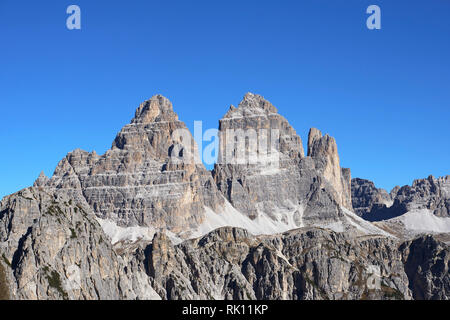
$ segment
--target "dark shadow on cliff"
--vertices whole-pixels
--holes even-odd
[[[373,222],[385,220],[397,217],[402,215],[407,212],[405,205],[398,202],[398,200],[395,200],[392,206],[388,207],[384,204],[374,204],[371,209],[370,212],[362,215],[362,218],[368,221]]]

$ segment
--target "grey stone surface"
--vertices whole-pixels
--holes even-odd
[[[407,212],[414,210],[424,209],[428,209],[435,215],[439,217],[450,217],[450,176],[435,178],[430,175],[427,179],[416,179],[411,186],[396,187],[388,194],[384,189],[377,189],[371,181],[360,179],[352,179],[352,201],[355,212],[370,221],[379,221],[388,219],[402,215]]]
[[[393,202],[390,194],[388,194],[386,190],[382,189],[376,188],[374,182],[364,179],[356,178],[351,180],[352,203],[354,212],[360,216],[363,216],[370,213],[373,207],[377,205],[382,205],[391,206]]]
[[[391,238],[379,237],[352,237],[343,233],[338,233],[316,228],[306,228],[294,230],[278,235],[254,237],[244,230],[236,228],[220,228],[201,238],[187,241],[175,246],[171,244],[167,237],[157,234],[148,249],[150,275],[154,288],[163,299],[337,299],[448,299],[450,293],[448,285],[450,277],[448,271],[449,247],[431,237],[423,237],[410,242],[402,243]]]
[[[56,193],[50,193],[41,187],[31,187],[4,198],[0,204],[0,256],[6,273],[7,285],[11,299],[70,299],[74,300],[85,299],[155,299],[160,298],[152,288],[143,265],[134,266],[131,262],[133,255],[129,255],[128,261],[119,256],[114,250],[108,238],[96,220],[92,211],[86,202],[79,202],[65,195],[64,191]]]
[[[61,194],[50,194],[37,188],[29,188],[4,199],[0,206],[0,251],[11,299],[147,299],[160,297],[164,299],[412,299],[449,299],[449,246],[428,235],[405,243],[386,237],[377,236],[355,237],[350,234],[338,233],[318,228],[303,228],[276,235],[255,237],[243,229],[229,227],[217,229],[202,237],[174,245],[164,233],[157,233],[151,243],[139,242],[117,251],[112,247],[86,203],[77,203]],[[78,282],[73,276],[73,270],[79,270]]]
[[[402,260],[405,266],[405,271],[409,279],[409,286],[412,292],[414,299],[427,300],[448,300],[450,297],[450,289],[449,262],[450,258],[449,247],[432,236],[428,235],[412,240],[401,245],[400,250],[402,254]]]
[[[44,185],[54,189],[66,189],[71,196],[85,198],[89,205],[98,217],[112,219],[122,226],[151,226],[157,228],[163,228],[176,232],[201,224],[204,218],[204,206],[215,209],[223,204],[223,199],[217,190],[210,174],[201,163],[197,164],[194,159],[198,154],[197,145],[183,122],[179,121],[170,101],[158,95],[141,104],[131,122],[120,131],[114,141],[111,149],[101,156],[78,149],[68,154],[58,165],[52,178]],[[42,185],[41,176],[36,183]]]
[[[363,216],[374,215],[374,209],[389,213],[425,207],[441,218],[449,216],[449,177],[416,180],[412,186],[396,188],[388,195],[366,180],[351,180],[350,169],[341,168],[335,139],[312,128],[308,138],[308,150],[305,156],[300,137],[270,102],[258,95],[247,94],[237,109],[233,106],[219,123],[221,146],[219,161],[212,174],[194,160],[198,150],[184,123],[179,121],[168,99],[158,95],[140,105],[132,121],[119,132],[111,148],[103,155],[77,149],[61,160],[50,179],[42,173],[32,186],[6,197],[0,203],[0,298],[25,299],[336,299],[450,299],[447,236],[423,236],[406,241],[385,235],[372,235],[380,229],[348,212],[353,208]],[[172,244],[173,235],[195,229],[206,220],[205,206],[215,210],[230,204],[254,221],[262,216],[296,226],[307,226],[279,234],[255,236],[243,229],[228,227],[217,229],[201,237]],[[259,135],[263,129],[274,129],[279,131],[277,166],[267,159],[248,164],[222,162],[227,145],[223,143],[227,129],[254,130]],[[147,226],[157,230],[152,241],[143,239],[114,245],[99,223],[99,218],[107,218],[124,227]],[[338,233],[324,227],[338,224],[344,217],[349,227]],[[249,151],[250,147],[245,144],[243,148],[232,145],[232,152]],[[180,130],[187,134],[183,138],[176,134]],[[395,200],[392,206],[385,206],[389,199]],[[370,236],[363,230],[372,229]]]
[[[337,146],[335,139],[327,134],[323,136],[319,130],[315,128],[311,128],[308,138],[308,155],[314,159],[316,164],[316,168],[333,187],[338,203],[348,209],[352,210],[351,195],[351,178],[350,169],[346,168],[341,169]]]
[[[415,180],[411,186],[404,186],[397,191],[395,195],[394,204],[395,206],[407,211],[418,209],[430,209],[436,216],[443,217],[450,217],[450,176],[445,176],[437,178],[430,176],[428,178]]]
[[[282,218],[288,220],[291,215],[296,223],[303,221],[333,220],[342,215],[340,205],[351,209],[350,180],[350,169],[341,170],[335,140],[327,135],[323,137],[318,129],[311,129],[308,147],[308,156],[304,155],[301,139],[285,118],[278,114],[276,108],[261,96],[247,93],[238,108],[232,107],[220,121],[219,127],[220,133],[220,145],[219,160],[213,171],[213,175],[219,190],[234,207],[254,219],[262,213],[270,217],[277,211],[284,210],[290,212]],[[252,149],[249,144],[229,143],[233,139],[228,138],[230,130],[246,132],[253,130],[261,140],[261,129],[279,130],[278,161],[273,167],[273,162],[267,161],[241,163],[230,163],[228,154],[241,152],[240,147],[248,154]]]

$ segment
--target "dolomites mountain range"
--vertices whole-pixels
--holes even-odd
[[[393,189],[389,195],[368,180],[352,179],[350,169],[341,168],[336,140],[314,128],[309,131],[306,155],[301,138],[273,105],[261,96],[247,93],[238,107],[232,106],[219,122],[219,159],[210,173],[198,159],[198,150],[195,141],[167,98],[157,95],[140,105],[130,123],[117,134],[110,149],[103,155],[76,149],[59,162],[52,177],[41,174],[32,186],[4,198],[0,203],[0,289],[0,295],[15,299],[449,299],[450,291],[448,233],[450,229],[450,176],[417,180],[412,185]],[[228,161],[240,153],[246,155],[257,154],[256,160],[250,162]],[[369,282],[375,271],[378,285],[374,288]],[[245,135],[232,136],[237,131]],[[264,152],[275,157],[263,157]]]

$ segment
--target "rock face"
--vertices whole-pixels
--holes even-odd
[[[0,246],[1,264],[6,277],[6,285],[10,299],[70,299],[74,300],[85,299],[152,299],[159,298],[153,289],[142,265],[136,266],[116,254],[109,240],[96,220],[95,216],[86,202],[78,202],[66,196],[63,192],[49,193],[41,188],[32,187],[7,197],[0,203]],[[131,253],[128,260],[134,260]]]
[[[217,190],[210,174],[201,163],[197,163],[198,151],[194,140],[183,122],[179,121],[169,100],[161,96],[155,96],[140,105],[132,121],[120,131],[114,141],[111,149],[101,156],[81,150],[76,150],[68,154],[58,165],[53,176],[46,184],[41,176],[35,184],[58,189],[66,189],[68,193],[77,198],[85,198],[97,216],[114,220],[120,226],[151,226],[155,228],[163,228],[176,232],[198,225],[204,220],[204,205],[214,209],[223,204],[223,199]]]
[[[405,186],[399,189],[396,193],[394,202],[394,206],[405,212],[417,209],[430,209],[436,216],[443,217],[450,217],[450,176],[436,178],[430,176],[426,179],[421,179],[415,180],[411,186]]]
[[[425,300],[448,300],[450,297],[450,279],[449,262],[450,258],[449,247],[431,236],[424,236],[403,244],[400,248],[405,266],[405,271],[409,279],[410,287],[414,299]]]
[[[5,272],[6,267],[4,266],[5,262],[6,261],[0,261],[0,300],[9,300],[10,297],[8,281],[6,277],[6,270]]]
[[[6,282],[0,277],[1,284],[6,283],[8,297],[15,299],[154,299],[160,297],[164,299],[425,299],[449,299],[449,246],[429,236],[402,243],[389,237],[375,236],[355,237],[351,234],[334,232],[317,228],[301,228],[277,235],[254,237],[244,229],[227,227],[218,229],[202,237],[174,245],[164,233],[156,233],[151,243],[139,242],[116,252],[109,242],[86,203],[76,203],[57,194],[50,194],[36,188],[29,188],[6,198],[1,202],[0,221],[2,267],[6,274]]]
[[[352,179],[352,199],[354,210],[364,218],[370,221],[377,221],[389,219],[400,216],[408,212],[415,210],[427,209],[436,216],[441,217],[450,217],[450,176],[436,178],[430,176],[426,179],[421,179],[415,180],[411,186],[396,187],[388,194],[384,189],[377,189],[371,181],[360,179]]]
[[[449,217],[449,178],[418,180],[410,187],[395,188],[389,196],[367,180],[351,179],[350,169],[341,168],[335,139],[313,128],[309,132],[307,156],[304,152],[301,138],[271,103],[259,95],[247,94],[237,108],[232,106],[220,123],[220,141],[219,160],[211,174],[199,160],[197,147],[192,136],[178,117],[167,99],[158,95],[141,104],[131,122],[118,133],[110,149],[104,155],[78,150],[69,153],[59,164],[50,178],[41,173],[33,186],[6,197],[0,203],[0,299],[291,299],[450,299],[449,250],[446,236],[423,236],[407,241],[399,240],[351,212],[353,207],[361,216],[373,218],[424,208],[441,217]],[[130,232],[134,235],[141,228],[157,232],[146,238],[135,236],[132,241],[114,240],[110,228],[118,234]],[[225,225],[246,226],[250,231]]]
[[[218,188],[229,202],[238,210],[252,219],[270,219],[295,227],[323,220],[337,219],[342,216],[340,205],[351,209],[350,192],[350,170],[341,171],[336,144],[333,138],[326,136],[322,138],[318,130],[312,129],[308,146],[309,154],[305,157],[301,139],[285,119],[277,113],[277,109],[261,96],[248,93],[236,109],[233,105],[219,123],[220,146],[219,159],[213,171],[213,176]]]
[[[215,166],[213,173],[214,178],[219,189],[235,208],[247,215],[252,219],[256,219],[260,212],[269,214],[279,208],[287,208],[294,211],[294,220],[300,221],[302,214],[297,195],[301,187],[298,182],[300,176],[297,168],[300,160],[304,157],[304,153],[301,139],[285,119],[277,113],[276,108],[260,96],[247,93],[238,108],[232,107],[219,122],[220,149],[218,162]],[[280,188],[281,184],[285,188]]]
[[[351,178],[350,169],[346,168],[341,168],[335,139],[328,135],[322,136],[322,133],[318,129],[312,128],[309,133],[308,140],[308,155],[314,159],[316,164],[316,168],[332,186],[336,194],[339,204],[351,210],[352,209],[351,196]]]
[[[253,237],[244,230],[236,228],[220,228],[201,238],[187,241],[174,247],[166,236],[156,235],[152,243],[148,248],[148,263],[153,286],[163,299],[353,299],[449,299],[449,247],[431,237],[419,238],[411,242],[400,243],[393,239],[382,237],[353,238],[343,233],[337,233],[315,228],[298,229],[280,235]],[[430,271],[432,266],[439,268],[437,272]]]
[[[386,190],[376,188],[374,182],[364,179],[356,178],[351,180],[351,193],[352,205],[354,209],[354,212],[360,216],[363,216],[369,214],[374,206],[378,208],[379,207],[385,205],[388,207],[392,205],[393,201],[390,194],[388,194]]]

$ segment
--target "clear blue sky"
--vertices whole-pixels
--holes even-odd
[[[379,186],[389,189],[396,185],[410,184],[414,178],[449,174],[450,143],[450,0],[407,1],[403,0],[350,0],[266,1],[262,0],[218,1],[91,1],[38,1],[0,0],[0,98],[1,118],[0,197],[31,185],[42,169],[50,177],[56,165],[68,152],[78,147],[90,151],[105,152],[122,126],[129,122],[140,102],[159,92],[168,97],[183,121],[192,129],[194,120],[203,120],[205,128],[214,128],[230,104],[238,104],[243,95],[249,91],[263,95],[279,109],[306,142],[309,128],[314,126],[336,137],[342,165],[351,168],[353,176],[372,179]],[[69,31],[66,27],[66,7],[71,4],[80,5],[82,13],[82,30]],[[366,8],[371,4],[380,5],[382,12],[382,29],[373,31],[366,29]]]

